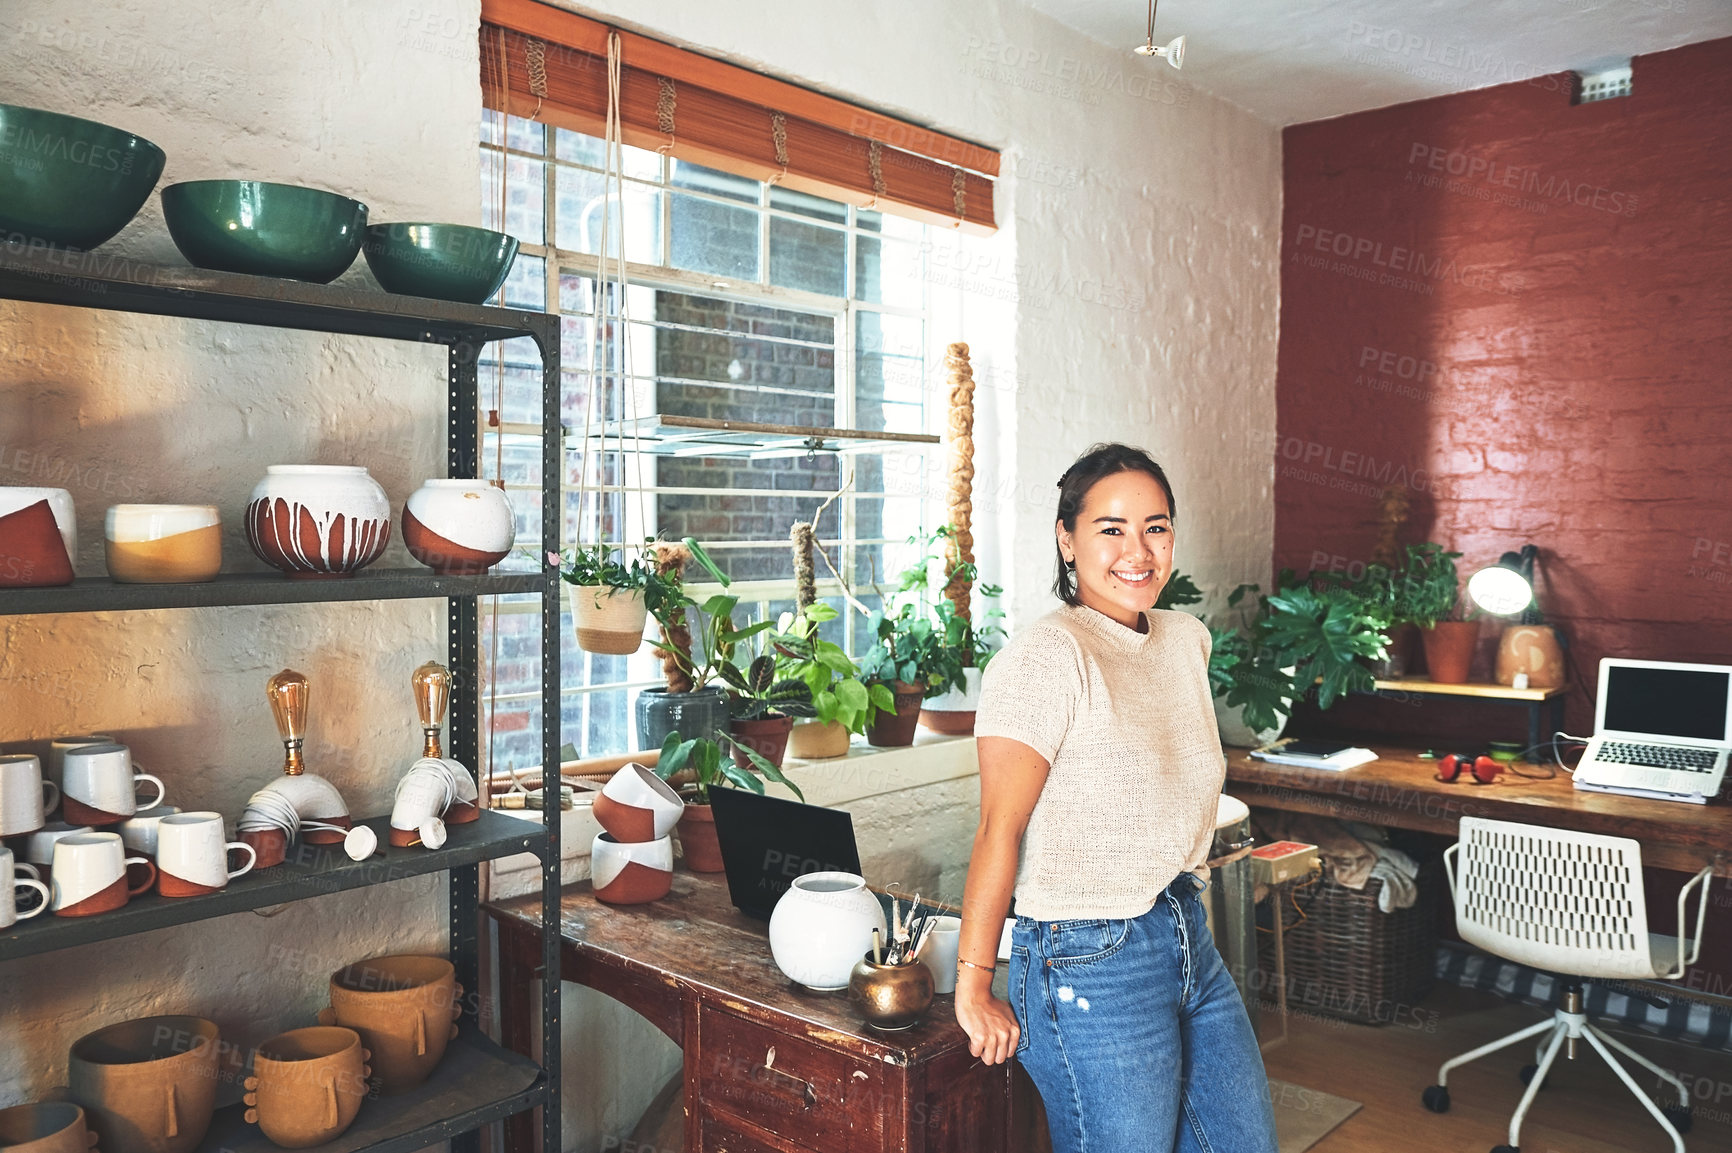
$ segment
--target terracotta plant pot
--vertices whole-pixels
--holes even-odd
[[[461,1014],[461,986],[456,982],[453,964],[443,957],[398,954],[354,963],[334,973],[329,983],[331,1008],[320,1013],[320,1024],[342,1026],[356,1031],[371,1054],[371,1064],[385,1096],[403,1092],[425,1082],[458,1032],[457,1019]]]
[[[920,709],[919,714],[919,723],[934,732],[945,735],[968,736],[974,733],[976,710],[942,710]]]
[[[973,734],[980,689],[982,669],[966,667],[963,671],[963,682],[924,702],[920,712],[920,724],[937,733],[964,736]]]
[[[890,686],[895,697],[896,709],[894,714],[881,711],[867,728],[866,733],[869,744],[876,747],[901,747],[911,745],[919,719],[924,692],[921,685],[903,682],[896,682]]]
[[[88,1153],[97,1140],[96,1135],[87,1126],[83,1109],[71,1102],[50,1101],[24,1104],[0,1110],[0,1145],[10,1153]]]
[[[202,1141],[209,1127],[214,1107],[218,1068],[218,1028],[213,1022],[191,1016],[161,1016],[131,1020],[111,1025],[80,1038],[70,1049],[68,1072],[71,1098],[86,1109],[89,1124],[97,1131],[101,1153],[189,1153]]]
[[[729,724],[729,733],[735,740],[736,746],[732,751],[736,766],[749,771],[753,766],[742,745],[754,751],[778,768],[782,766],[791,732],[794,726],[794,718],[777,716],[748,720],[732,720]]]
[[[1517,673],[1527,673],[1529,688],[1551,688],[1561,686],[1565,679],[1565,662],[1557,632],[1550,626],[1517,624],[1506,627],[1502,633],[1498,650],[1494,678],[1499,685],[1513,685]]]
[[[852,733],[838,721],[823,722],[815,720],[802,720],[794,724],[790,734],[787,755],[799,759],[822,759],[839,757],[847,754],[851,746]]]
[[[624,844],[646,842],[668,837],[684,812],[684,802],[674,790],[650,769],[634,762],[626,765],[613,775],[593,800],[593,815],[614,841]]]
[[[665,896],[671,888],[674,860],[671,836],[638,843],[620,843],[608,832],[597,834],[592,844],[591,869],[593,891],[598,900],[617,905],[645,903]]]
[[[301,1148],[326,1143],[343,1133],[353,1122],[368,1091],[368,1053],[355,1030],[338,1027],[309,1027],[282,1033],[260,1045],[254,1057],[253,1074],[245,1080],[245,1120],[256,1124],[273,1143],[284,1148]]]
[[[636,653],[641,645],[647,621],[647,609],[642,590],[623,590],[606,586],[588,586],[568,585],[568,597],[579,647],[586,652],[604,655],[630,655]]]
[[[0,486],[0,588],[62,586],[74,580],[74,563],[77,552],[75,512],[71,494],[65,489]]]
[[[1430,628],[1421,631],[1430,680],[1440,684],[1459,684],[1467,682],[1479,635],[1479,622],[1440,621]]]
[[[709,805],[688,803],[678,825],[681,849],[687,868],[694,872],[713,873],[725,871],[715,828],[712,809]]]
[[[515,540],[515,516],[504,490],[482,479],[428,479],[406,502],[402,521],[404,542],[413,557],[442,575],[479,575],[507,556]]]
[[[389,541],[391,508],[383,490],[362,466],[272,465],[253,491],[243,519],[246,539],[258,558],[296,578],[347,578],[380,557]]]
[[[1386,634],[1386,657],[1372,665],[1374,676],[1384,680],[1397,680],[1406,677],[1415,663],[1414,649],[1417,627],[1411,623],[1406,622],[1393,626]]]

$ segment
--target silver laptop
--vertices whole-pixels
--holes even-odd
[[[1732,666],[1602,658],[1599,669],[1595,732],[1573,777],[1577,788],[1704,803],[1718,795],[1725,777],[1732,740]]]

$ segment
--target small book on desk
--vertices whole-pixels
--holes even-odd
[[[1311,767],[1337,771],[1344,771],[1378,759],[1376,754],[1369,749],[1335,742],[1289,738],[1252,750],[1249,756],[1270,763]]]

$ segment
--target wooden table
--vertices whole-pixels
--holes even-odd
[[[1246,749],[1228,749],[1228,792],[1250,805],[1333,817],[1454,836],[1463,815],[1635,838],[1641,843],[1644,865],[1693,873],[1714,864],[1718,876],[1732,875],[1732,804],[1720,801],[1697,805],[1575,790],[1568,775],[1560,771],[1552,779],[1529,779],[1507,771],[1487,786],[1468,782],[1465,774],[1452,784],[1436,780],[1436,762],[1418,758],[1416,750],[1375,746],[1379,759],[1357,768],[1339,772],[1251,760]],[[1544,772],[1544,766],[1516,765],[1522,773]]]
[[[938,996],[924,1021],[906,1032],[882,1034],[867,1029],[845,994],[817,994],[795,986],[773,965],[765,923],[743,916],[731,905],[723,876],[679,872],[668,897],[646,905],[614,907],[596,901],[587,883],[565,889],[561,912],[561,978],[597,989],[644,1016],[684,1050],[685,1148],[689,1153],[967,1153],[1044,1148],[1045,1123],[1032,1082],[1015,1062],[988,1067],[972,1057],[949,996]],[[484,906],[499,930],[502,1039],[508,1049],[529,1053],[533,980],[539,962],[540,898],[538,894]],[[514,1153],[531,1153],[536,1131],[527,1115],[507,1122],[507,1144]],[[581,1069],[568,1061],[567,1073],[581,1081]]]

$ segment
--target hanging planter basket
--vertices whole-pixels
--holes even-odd
[[[630,655],[637,652],[642,642],[648,615],[642,590],[627,590],[604,586],[572,586],[568,587],[578,646],[584,651],[604,655]]]

